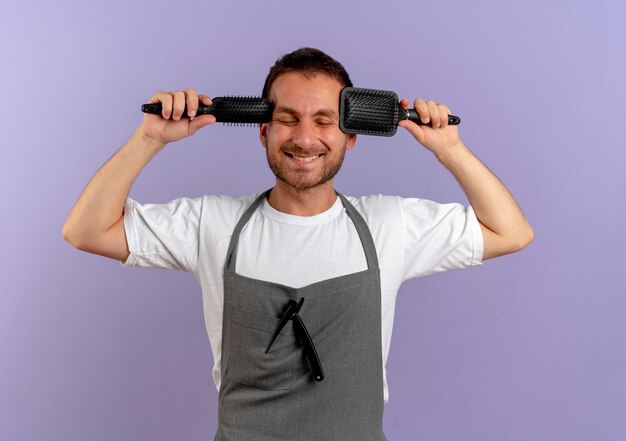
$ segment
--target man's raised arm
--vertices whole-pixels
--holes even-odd
[[[422,122],[432,121],[432,127],[418,125],[408,120],[400,122],[399,125],[407,129],[419,143],[435,154],[437,158],[455,177],[465,192],[481,226],[484,244],[483,260],[518,251],[528,245],[534,238],[533,230],[513,197],[506,187],[477,157],[473,155],[460,139],[457,126],[448,125],[448,114],[452,113],[445,105],[417,98],[413,104]],[[403,99],[401,103],[404,108],[408,108],[408,100]]]
[[[209,97],[197,94],[194,89],[176,92],[157,92],[148,103],[162,103],[162,115],[145,114],[142,123],[128,140],[98,171],[88,183],[71,211],[62,231],[63,237],[78,249],[112,258],[125,262],[129,255],[123,220],[123,208],[131,187],[136,178],[150,160],[167,144],[192,135],[202,127],[215,122],[215,117],[211,115],[204,115],[194,118],[199,104],[210,105],[211,101]],[[186,105],[190,118],[181,118]]]

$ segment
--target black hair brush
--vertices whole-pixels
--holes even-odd
[[[264,98],[258,97],[214,97],[210,106],[199,104],[196,116],[208,114],[215,116],[217,122],[233,124],[252,125],[260,123],[267,123],[272,119],[273,107],[270,101]],[[162,106],[159,102],[152,104],[143,104],[141,107],[142,112],[152,114],[161,114],[162,110]],[[182,117],[188,117],[186,106]]]
[[[404,110],[400,105],[397,94],[391,91],[346,87],[342,91],[340,97],[340,128],[344,133],[348,133],[383,136],[393,136],[396,132],[399,121],[408,119],[421,125],[426,125],[420,119],[415,109]],[[460,118],[449,114],[448,123],[452,125],[460,124]]]

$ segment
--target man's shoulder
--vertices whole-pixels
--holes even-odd
[[[394,218],[400,221],[407,216],[417,218],[432,218],[434,213],[441,211],[445,211],[446,207],[452,207],[460,204],[442,204],[426,199],[414,197],[406,197],[394,195],[380,195],[358,196],[345,196],[350,202],[363,216],[368,222],[382,220],[386,223]]]
[[[354,196],[346,195],[346,197],[357,209],[365,211],[375,211],[389,209],[397,209],[401,206],[403,199],[401,196],[390,195],[376,194],[378,195]]]
[[[260,194],[260,193],[242,196],[218,195],[205,195],[198,199],[205,205],[214,206],[226,209],[232,209],[236,210],[242,207],[246,208],[249,207]]]
[[[354,196],[345,196],[348,200],[366,220],[368,223],[383,219],[389,220],[394,217],[401,217],[403,198],[395,195],[390,195],[376,194],[378,195]]]
[[[203,216],[215,219],[216,217],[229,224],[235,220],[240,218],[244,213],[260,195],[261,193],[242,196],[218,195],[205,195],[200,198],[202,205]]]

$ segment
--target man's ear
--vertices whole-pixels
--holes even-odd
[[[259,124],[259,131],[260,141],[263,147],[267,149],[267,127],[268,125],[264,123]]]
[[[348,140],[346,146],[346,147],[348,150],[352,149],[355,145],[357,137],[357,135],[355,134],[348,134]]]

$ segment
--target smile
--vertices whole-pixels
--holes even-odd
[[[296,160],[301,162],[308,163],[312,162],[319,158],[319,157],[323,155],[320,154],[312,156],[300,156],[290,153],[285,153],[292,158]]]

